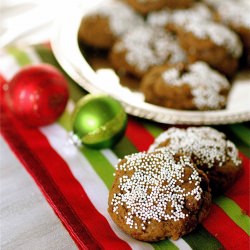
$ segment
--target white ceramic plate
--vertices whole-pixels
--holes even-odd
[[[59,63],[72,79],[78,83],[82,87],[91,93],[105,93],[119,100],[124,106],[126,112],[132,115],[152,120],[163,123],[172,124],[194,124],[198,125],[219,124],[224,124],[248,121],[250,120],[250,72],[240,72],[236,79],[229,96],[227,108],[223,110],[215,111],[186,111],[170,109],[150,104],[145,102],[143,94],[139,92],[133,91],[121,85],[120,80],[114,71],[110,68],[105,68],[94,71],[82,55],[79,46],[77,36],[80,23],[82,16],[89,11],[88,6],[83,8],[77,8],[68,12],[67,16],[62,16],[56,23],[51,42],[53,52]]]

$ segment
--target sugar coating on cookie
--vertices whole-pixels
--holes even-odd
[[[235,2],[229,1],[224,1],[226,2],[222,5],[219,5],[218,7],[218,11],[223,21],[224,21],[227,23],[233,22],[234,23],[237,25],[241,25],[250,29],[250,7],[248,6],[249,7],[240,4],[240,3],[235,4]]]
[[[226,101],[226,96],[220,94],[221,91],[225,89],[229,91],[230,85],[227,79],[222,75],[216,71],[212,69],[205,63],[200,61],[193,64],[189,65],[186,72],[182,74],[177,68],[171,68],[162,73],[162,77],[166,83],[166,84],[174,86],[181,86],[185,84],[189,85],[191,92],[193,96],[193,101],[198,109],[210,108],[208,109],[217,109],[221,107]]]
[[[118,1],[109,1],[102,4],[88,14],[87,16],[97,15],[103,17],[107,18],[109,21],[110,28],[116,37],[119,37],[128,31],[139,25],[143,25],[143,20],[141,16],[139,15],[128,5]]]
[[[161,134],[155,140],[153,144],[149,147],[149,152],[156,150],[165,150],[163,145],[167,143],[168,150],[172,150],[176,152],[183,152],[189,154],[194,154],[196,159],[196,163],[201,165],[205,164],[207,168],[213,168],[216,163],[220,168],[228,161],[232,161],[238,167],[241,163],[238,157],[238,151],[234,144],[230,141],[226,139],[226,135],[214,129],[209,127],[190,127],[186,129],[171,128]]]
[[[167,9],[161,9],[163,10],[153,12],[148,15],[147,19],[147,23],[153,26],[163,27],[171,21],[171,14],[172,14],[171,10]]]
[[[227,50],[233,57],[238,58],[242,53],[242,46],[241,42],[239,38],[235,33],[225,26],[211,21],[194,19],[185,17],[185,16],[180,15],[174,19],[174,23],[177,24],[183,28],[186,32],[190,32],[198,38],[201,39],[209,39],[219,46],[225,47]]]
[[[148,23],[153,26],[158,26],[163,27],[172,22],[176,19],[178,19],[178,16],[182,16],[184,18],[191,19],[189,18],[198,19],[202,19],[211,20],[212,18],[212,14],[210,10],[205,4],[199,3],[195,3],[191,8],[180,10],[174,10],[164,9],[150,13],[147,18],[147,23]]]
[[[125,34],[122,38],[122,40],[115,44],[114,51],[126,51],[126,61],[131,65],[136,66],[139,70],[144,72],[154,65],[158,65],[162,64],[167,61],[171,64],[174,64],[183,61],[185,61],[186,57],[184,51],[180,47],[172,35],[159,28],[154,29],[150,27],[144,26],[140,26],[129,32]]]
[[[227,23],[228,24],[234,24],[237,26],[241,26],[246,27],[250,30],[250,5],[242,1],[237,1],[237,3],[233,0],[222,1],[220,0],[206,0],[205,2],[209,4],[213,7],[215,8],[223,22]]]
[[[162,153],[158,152],[151,153],[141,152],[125,157],[125,161],[121,162],[117,165],[117,171],[123,171],[128,174],[122,175],[119,179],[119,192],[114,194],[111,203],[113,213],[118,213],[119,206],[125,206],[129,211],[125,218],[126,223],[131,228],[136,228],[141,227],[145,230],[145,222],[150,223],[151,219],[159,222],[163,220],[170,220],[177,221],[189,216],[188,213],[183,213],[186,197],[191,196],[198,201],[201,199],[202,190],[200,186],[201,182],[201,179],[198,171],[191,161],[189,157],[184,155],[180,156],[177,161],[173,153],[169,152]],[[192,169],[188,177],[189,189],[187,190],[180,184],[184,183],[184,176],[186,168]],[[142,223],[139,225],[134,221],[135,217],[139,218]],[[170,213],[166,213],[167,207],[171,206],[171,210]]]

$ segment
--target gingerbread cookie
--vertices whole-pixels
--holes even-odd
[[[216,12],[216,19],[221,22],[227,25],[239,35],[243,44],[245,57],[248,58],[248,65],[250,65],[250,3],[246,4],[247,3],[241,0],[237,1],[231,0],[224,1],[218,0],[206,0],[206,1]]]
[[[228,93],[230,88],[230,84],[226,78],[218,72],[212,69],[204,62],[196,62],[196,63],[189,65],[180,64],[175,66],[159,66],[154,68],[142,78],[141,89],[144,94],[146,101],[158,105],[176,109],[197,110],[213,110],[225,108]]]
[[[191,6],[193,4],[194,0],[124,0],[129,4],[137,11],[143,14],[146,14],[152,11],[158,10],[164,7],[173,8],[171,9],[180,8],[187,8]]]
[[[153,28],[146,26],[140,26],[125,34],[120,40],[116,42],[111,51],[110,58],[112,64],[114,68],[118,71],[130,74],[140,78],[152,67],[156,65],[160,65],[166,63],[170,64],[174,64],[180,62],[185,61],[186,57],[185,53],[180,47],[177,41],[171,34],[166,32],[162,29],[158,28]]]
[[[158,241],[170,237],[175,240],[192,231],[208,214],[211,203],[211,195],[207,177],[202,171],[197,169],[189,157],[184,154],[177,154],[169,152],[158,152],[149,153],[143,152],[127,156],[118,163],[115,175],[115,179],[109,195],[109,206],[108,211],[111,217],[118,226],[128,234],[137,239],[145,241]]]
[[[117,1],[109,1],[100,5],[95,9],[91,11],[83,17],[79,30],[79,40],[83,42],[88,45],[98,48],[109,48],[115,43],[116,39],[120,37],[128,31],[139,25],[143,25],[143,21],[142,17],[136,14],[134,10],[124,3]]]
[[[189,19],[179,16],[179,18],[175,20],[175,25],[178,25],[178,36],[181,46],[184,48],[188,55],[190,62],[194,62],[198,60],[204,61],[214,68],[218,70],[222,73],[228,76],[233,76],[237,69],[238,65],[238,61],[242,53],[242,44],[239,38],[236,33],[235,33],[225,26],[211,21],[205,20]]]
[[[177,28],[175,26],[175,19],[179,19],[179,15],[183,18],[191,19],[211,20],[213,19],[213,15],[210,9],[205,4],[201,3],[195,3],[193,6],[187,9],[179,10],[171,10],[167,8],[165,8],[159,11],[155,11],[149,14],[147,17],[146,21],[150,26],[155,27],[159,27],[164,28],[169,31],[175,32]]]
[[[197,167],[206,173],[210,181],[210,185],[213,193],[220,193],[225,191],[232,186],[233,182],[236,180],[240,173],[242,168],[241,161],[238,156],[238,151],[234,144],[231,141],[227,140],[225,134],[221,133],[214,129],[209,127],[190,127],[186,129],[171,128],[160,135],[156,138],[154,143],[149,147],[149,153],[159,149],[162,152],[171,150],[175,152],[180,152],[187,155],[190,155]]]

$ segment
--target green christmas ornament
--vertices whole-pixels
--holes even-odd
[[[90,147],[98,149],[110,147],[116,143],[124,134],[127,122],[127,116],[121,104],[116,100],[106,95],[93,95],[89,94],[79,100],[73,113],[72,118],[72,139],[75,144],[79,145],[83,144]]]

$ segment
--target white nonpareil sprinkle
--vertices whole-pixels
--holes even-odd
[[[214,129],[209,127],[201,127],[197,128],[193,127],[190,127],[186,129],[171,128],[158,136],[150,147],[149,152],[157,150],[164,150],[164,147],[160,148],[160,144],[169,140],[169,144],[165,147],[169,149],[167,150],[172,150],[176,152],[181,152],[187,154],[192,154],[195,158],[196,164],[200,164],[205,165],[209,168],[213,167],[215,163],[219,166],[223,166],[227,161],[231,161],[237,166],[241,164],[241,162],[238,158],[238,151],[234,144],[230,141],[226,139],[225,134],[221,133]]]
[[[190,161],[190,158],[182,155],[178,161],[175,160],[173,154],[170,152],[163,153],[159,152],[150,153],[142,152],[125,157],[126,162],[117,165],[117,170],[132,172],[129,176],[124,174],[119,180],[119,184],[120,192],[114,194],[111,204],[113,205],[113,212],[116,213],[120,206],[125,206],[129,211],[126,216],[126,224],[130,225],[131,228],[138,228],[138,225],[134,222],[134,217],[140,218],[142,222],[141,226],[145,230],[146,223],[150,223],[150,220],[155,220],[160,222],[162,220],[172,220],[177,221],[188,216],[189,215],[183,212],[186,197],[192,195],[196,201],[201,199],[202,190],[200,187],[201,179],[197,170]],[[184,172],[186,168],[191,168],[191,173],[188,180],[193,184],[188,186],[194,188],[188,191],[184,187],[180,186],[180,182],[183,183]],[[166,213],[167,208],[171,208],[171,213]]]
[[[183,74],[177,69],[173,68],[165,71],[162,75],[162,77],[166,83],[166,84],[176,86],[181,86],[185,84],[189,85],[193,96],[193,100],[198,109],[218,109],[226,103],[226,98],[222,95],[220,93],[221,90],[230,88],[230,84],[225,77],[216,71],[210,68],[206,63],[202,62],[197,62],[188,66],[188,71]]]
[[[180,10],[173,10],[165,9],[158,11],[152,12],[152,13],[148,15],[147,20],[148,23],[153,26],[158,26],[163,27],[172,22],[174,22],[171,20],[179,17],[177,16],[183,16],[183,17],[200,19],[207,20],[211,20],[212,18],[212,14],[209,8],[204,4],[200,3],[196,3],[191,8]]]
[[[154,65],[158,65],[162,64],[166,62],[173,64],[183,61],[185,61],[186,57],[184,51],[180,47],[176,40],[171,34],[167,33],[162,29],[158,28],[153,28],[145,26],[140,26],[125,34],[120,42],[116,44],[114,49],[117,51],[127,50],[126,59],[129,64],[136,66],[140,70],[144,72]]]
[[[95,9],[88,14],[90,16],[95,15],[102,16],[108,18],[111,31],[113,32],[115,36],[119,37],[135,27],[143,24],[144,23],[143,18],[134,11],[134,10],[124,3],[117,1],[109,1],[100,5]]]

